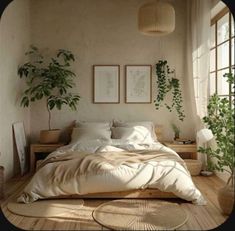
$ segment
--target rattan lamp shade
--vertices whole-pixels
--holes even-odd
[[[159,1],[155,1],[155,2],[144,4],[144,5],[140,7],[138,15],[138,23],[139,31],[147,35],[158,35],[156,36],[166,35],[174,31],[175,27],[175,11],[173,7],[173,6],[168,3],[163,2]]]

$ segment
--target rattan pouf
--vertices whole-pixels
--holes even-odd
[[[184,160],[191,175],[194,176],[199,175],[202,167],[202,162],[198,160],[190,159],[184,159]]]

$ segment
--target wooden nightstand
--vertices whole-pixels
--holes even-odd
[[[163,142],[164,145],[172,149],[176,152],[184,159],[197,159],[197,147],[196,143],[192,144],[175,144],[169,141],[167,141]]]
[[[30,147],[30,171],[32,174],[35,170],[36,160],[37,159],[36,156],[38,154],[45,153],[43,154],[48,154],[54,151],[58,148],[65,145],[63,143],[59,143],[57,144],[31,144]]]

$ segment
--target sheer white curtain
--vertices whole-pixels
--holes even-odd
[[[191,61],[192,63],[190,72],[191,79],[193,86],[193,92],[195,101],[196,109],[196,114],[201,118],[206,115],[207,111],[208,93],[208,85],[210,66],[210,24],[211,0],[191,0],[189,1],[188,18],[188,55],[188,59],[191,55]]]
[[[188,6],[187,25],[187,65],[188,79],[192,110],[196,124],[196,131],[200,130],[203,126],[202,118],[207,114],[208,92],[208,85],[210,66],[210,22],[211,0],[191,0],[187,2]],[[204,162],[204,156],[199,154],[199,158]],[[203,145],[199,139],[198,142],[198,147]]]

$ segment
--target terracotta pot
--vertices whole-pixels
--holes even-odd
[[[226,185],[226,186],[220,189],[218,193],[218,199],[220,207],[223,213],[227,215],[230,215],[233,209],[234,205],[234,188],[228,185]]]
[[[44,144],[57,143],[58,143],[60,135],[61,130],[59,129],[55,129],[51,130],[41,130],[40,133],[40,143]]]

